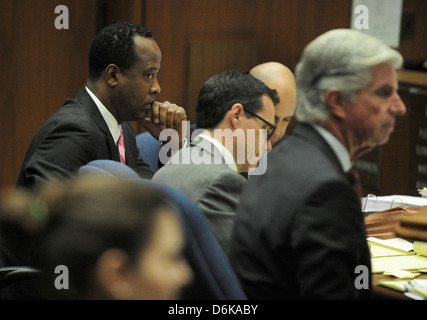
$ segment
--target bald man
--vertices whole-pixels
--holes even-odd
[[[276,62],[267,62],[258,65],[251,69],[250,73],[257,78],[261,80],[272,89],[277,91],[280,101],[275,107],[275,125],[277,128],[271,140],[273,147],[284,135],[291,119],[293,118],[297,104],[296,99],[296,89],[295,78],[291,70],[283,64]]]

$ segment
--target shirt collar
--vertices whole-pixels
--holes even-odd
[[[350,158],[350,155],[348,151],[345,147],[334,135],[324,128],[320,126],[316,125],[313,125],[314,129],[318,130],[317,131],[325,140],[332,149],[337,157],[339,161],[344,172],[348,172],[351,169],[352,165]]]
[[[197,135],[199,136],[206,140],[207,140],[213,144],[220,152],[225,161],[225,162],[233,171],[238,172],[237,165],[231,152],[226,148],[218,141],[210,136],[202,133],[202,134]]]
[[[115,143],[117,144],[117,142],[121,133],[121,126],[120,126],[115,118],[103,104],[91,91],[86,85],[86,89],[88,93],[94,101],[102,116],[107,125]]]

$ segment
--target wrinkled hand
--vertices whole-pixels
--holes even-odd
[[[163,129],[174,129],[178,133],[179,139],[179,143],[180,147],[182,147],[186,134],[186,122],[187,116],[184,108],[178,106],[167,101],[163,102],[154,102],[152,108],[152,114],[151,118],[145,118],[142,122],[142,124],[147,131],[155,138],[159,141],[159,135]]]

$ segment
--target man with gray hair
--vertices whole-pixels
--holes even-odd
[[[349,175],[353,161],[374,147],[387,142],[395,126],[396,117],[406,114],[406,109],[397,92],[396,70],[402,63],[401,55],[377,39],[355,30],[337,29],[325,33],[314,40],[305,48],[296,69],[298,104],[295,116],[299,122],[292,135],[269,153],[267,170],[265,174],[251,178],[243,191],[232,233],[230,260],[250,299],[360,299],[369,297],[371,287],[370,258],[359,195],[353,187],[354,178]]]

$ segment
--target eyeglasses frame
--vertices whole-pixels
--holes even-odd
[[[247,109],[244,109],[244,111],[257,118],[262,121],[274,129],[272,131],[269,135],[268,130],[267,131],[267,141],[269,141],[274,134],[277,127],[266,120],[259,116],[253,112]]]

